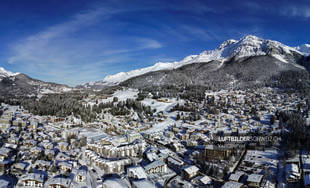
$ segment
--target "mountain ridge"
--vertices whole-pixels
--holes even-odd
[[[8,71],[1,67],[0,70],[0,95],[3,96],[24,96],[26,95],[31,96],[40,94],[57,93],[67,92],[72,90],[72,88],[64,84],[59,84],[50,82],[46,82],[36,79],[32,78],[29,76],[25,74],[21,73],[13,73],[9,71]]]
[[[186,56],[183,60],[174,62],[159,62],[152,66],[126,72],[121,72],[117,74],[108,76],[102,80],[91,82],[76,86],[75,88],[69,87],[63,84],[59,84],[37,80],[21,73],[15,73],[8,71],[1,67],[0,68],[0,88],[4,91],[9,92],[18,90],[18,94],[22,92],[16,87],[15,79],[18,78],[21,87],[27,90],[26,94],[37,94],[56,93],[70,91],[73,89],[84,89],[99,90],[104,88],[121,84],[129,80],[152,72],[163,71],[170,71],[178,69],[184,66],[196,63],[207,63],[213,61],[218,61],[212,68],[213,72],[220,68],[228,62],[236,62],[248,57],[265,56],[269,56],[275,58],[270,61],[274,62],[274,59],[285,64],[289,64],[297,68],[310,70],[310,57],[308,53],[310,50],[310,45],[306,44],[295,47],[290,47],[279,42],[260,38],[252,35],[248,35],[238,40],[232,39],[226,40],[215,49],[213,50],[207,50],[202,52],[198,55],[192,55]],[[26,86],[26,85],[36,91],[30,91]],[[25,78],[24,83],[21,83],[21,78]]]
[[[182,88],[188,86],[198,86],[205,87],[212,90],[225,89],[242,89],[254,87],[276,87],[286,89],[286,88],[301,89],[309,88],[310,84],[309,74],[305,69],[290,63],[285,63],[270,55],[263,55],[259,56],[244,57],[239,59],[232,58],[224,62],[216,60],[208,62],[192,63],[173,70],[162,70],[148,73],[135,77],[129,79],[119,84],[122,86],[130,87],[144,90],[145,89],[152,90],[157,87],[161,88],[166,87],[171,87]]]
[[[152,66],[134,70],[127,72],[122,72],[112,75],[108,75],[102,80],[81,85],[80,87],[90,88],[95,87],[100,88],[100,86],[111,86],[116,85],[128,79],[151,72],[161,70],[170,70],[175,69],[188,64],[202,62],[208,62],[214,60],[225,61],[228,59],[233,57],[238,58],[253,56],[264,55],[271,55],[280,60],[286,63],[293,62],[297,67],[301,64],[300,60],[304,56],[308,55],[307,51],[308,47],[310,52],[310,45],[305,44],[297,47],[291,47],[274,40],[264,39],[257,37],[253,35],[247,35],[239,40],[231,39],[225,41],[221,44],[214,50],[207,50],[202,52],[198,55],[190,55],[184,58],[183,60],[174,62],[158,62]]]

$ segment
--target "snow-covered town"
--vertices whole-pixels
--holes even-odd
[[[197,102],[178,98],[154,97],[152,93],[141,93],[138,89],[122,88],[104,97],[97,95],[89,95],[81,100],[84,105],[94,109],[100,106],[107,106],[96,113],[96,121],[88,123],[73,115],[65,117],[59,117],[47,115],[34,115],[20,106],[9,105],[2,103],[0,110],[1,143],[0,154],[0,187],[46,187],[50,188],[89,187],[127,187],[131,188],[158,187],[282,187],[310,186],[310,152],[306,150],[293,150],[286,142],[294,131],[286,117],[290,114],[296,112],[302,114],[307,127],[310,123],[309,102],[294,93],[289,94],[269,88],[245,90],[221,90],[216,92],[206,91],[204,100]],[[125,114],[113,114],[109,109],[132,100],[138,100],[152,115],[127,107]]]
[[[0,188],[310,188],[310,0],[152,0],[0,0]]]

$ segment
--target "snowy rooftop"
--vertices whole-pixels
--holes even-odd
[[[263,175],[259,174],[251,174],[250,176],[249,174],[247,181],[249,182],[260,183],[262,181]]]
[[[192,174],[198,172],[199,170],[199,168],[197,166],[194,165],[184,168],[184,171],[188,173],[188,174]]]

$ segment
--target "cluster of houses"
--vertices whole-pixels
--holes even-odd
[[[206,93],[206,100],[198,104],[185,103],[197,107],[196,113],[200,115],[201,119],[190,120],[182,117],[172,123],[170,115],[180,113],[162,112],[155,114],[153,121],[126,117],[112,117],[108,114],[102,119],[95,123],[85,124],[72,116],[64,118],[52,116],[36,116],[19,106],[13,106],[1,104],[0,109],[0,174],[0,187],[42,187],[55,188],[84,187],[164,187],[275,187],[282,184],[290,184],[294,185],[302,180],[305,187],[310,187],[310,154],[304,151],[290,159],[280,160],[282,153],[279,149],[281,139],[251,139],[258,137],[268,137],[277,138],[286,130],[277,119],[270,120],[275,116],[276,111],[288,110],[294,111],[298,109],[303,111],[306,105],[306,101],[295,94],[280,94],[269,88],[264,88],[254,91],[223,91]],[[155,123],[163,123],[170,122],[165,128],[158,131],[151,131]],[[182,116],[190,116],[193,112],[183,111]],[[310,113],[306,121],[310,124]],[[158,100],[166,104],[167,101]]]
[[[0,187],[40,187],[57,188],[61,187],[65,188],[74,187],[88,187],[91,183],[91,179],[88,174],[88,168],[79,162],[78,157],[81,151],[78,137],[67,140],[67,136],[78,135],[73,131],[66,134],[60,130],[48,124],[49,120],[54,123],[54,117],[35,116],[31,114],[26,110],[18,106],[11,106],[2,104],[0,108],[0,125],[1,129],[0,134],[1,141],[0,154],[0,169],[3,179],[0,179]]]

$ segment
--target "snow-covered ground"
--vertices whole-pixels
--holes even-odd
[[[164,112],[169,113],[170,109],[176,105],[178,101],[174,98],[170,99],[167,99],[167,102],[162,102],[155,99],[154,99],[147,98],[142,101],[141,101],[143,105],[149,106],[153,109],[157,109],[156,110],[157,113],[161,111]]]
[[[81,129],[79,135],[84,136],[87,138],[92,138],[104,136],[107,134],[102,131],[98,129]]]
[[[128,99],[136,99],[138,95],[138,90],[136,89],[128,88],[130,89],[118,90],[115,92],[114,93],[111,97],[109,97],[106,99],[101,100],[101,102],[105,103],[108,102],[112,102],[114,97],[117,97],[118,99],[118,101],[126,101]]]
[[[128,99],[136,99],[139,91],[137,89],[127,88],[129,89],[118,90],[114,92],[111,96],[105,99],[101,99],[97,101],[100,103],[103,103],[112,102],[115,96],[116,97],[118,98],[118,101],[126,101]],[[88,99],[86,99],[87,103],[87,105],[90,105],[92,106],[97,103],[95,101],[91,101]]]

